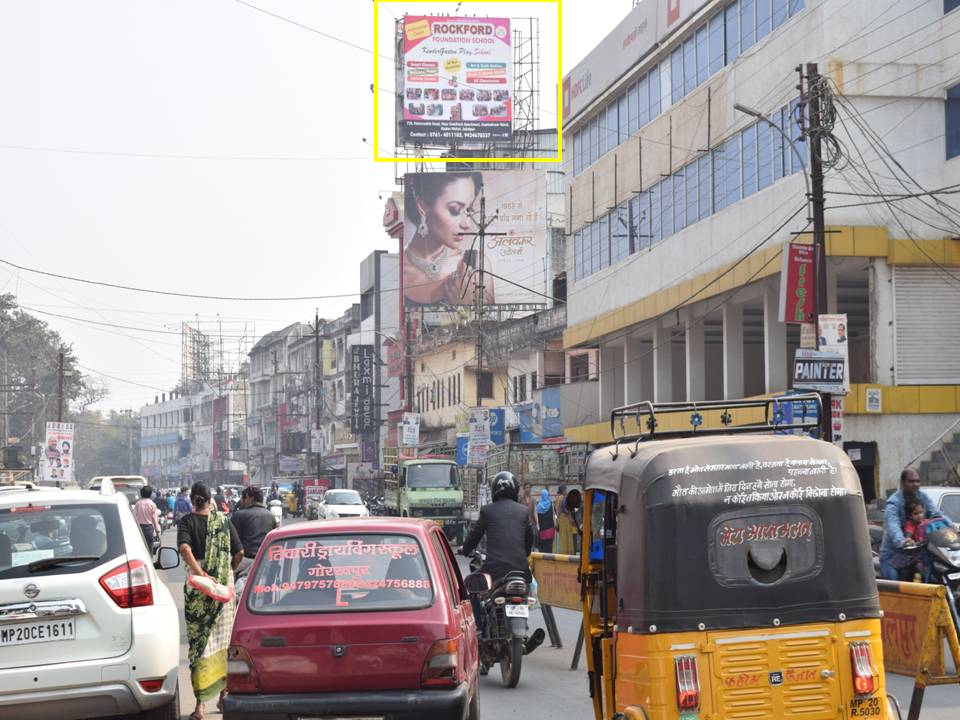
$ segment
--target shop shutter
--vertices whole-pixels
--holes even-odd
[[[898,385],[938,384],[960,384],[960,268],[947,268],[905,267],[894,267],[895,334],[896,352],[895,380]]]

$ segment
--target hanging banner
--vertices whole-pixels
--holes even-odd
[[[74,469],[74,423],[46,422],[46,446],[41,459],[41,476],[42,482],[51,484],[66,485],[72,484],[75,480]]]
[[[420,415],[417,413],[404,413],[400,426],[401,446],[417,446],[419,443],[419,437]]]
[[[843,449],[844,437],[844,412],[845,414],[844,406],[845,402],[843,394],[831,395],[831,439],[834,444]]]
[[[823,393],[842,394],[845,374],[845,358],[839,353],[802,349],[798,348],[795,352],[793,380],[793,388],[797,390],[811,390]]]
[[[389,338],[384,343],[387,359],[387,374],[388,378],[397,378],[402,377],[404,364],[404,344],[401,331],[397,334],[401,334],[401,338],[395,339]]]
[[[351,366],[352,374],[351,397],[352,401],[351,428],[352,433],[356,435],[370,432],[376,428],[376,416],[374,384],[374,366],[377,359],[373,345],[353,345],[351,349]]]
[[[816,294],[815,290],[814,247],[808,244],[794,243],[786,243],[782,256],[782,262],[780,284],[780,295],[779,318],[781,322],[797,324],[809,323],[814,314]]]
[[[836,353],[843,357],[845,369],[843,381],[843,394],[849,393],[850,387],[849,356],[849,345],[847,333],[847,314],[824,314],[819,316],[818,322],[819,336],[819,344],[818,348],[820,351]]]
[[[475,466],[481,466],[485,464],[488,450],[491,445],[491,409],[484,407],[471,408],[468,424],[468,465]]]
[[[402,90],[402,111],[398,117],[398,144],[439,145],[482,145],[492,143],[509,143],[512,139],[513,50],[509,18],[470,18],[408,15],[404,17],[400,49],[402,56],[399,85]]]
[[[493,445],[503,445],[505,441],[505,432],[506,414],[504,408],[490,409],[490,440]]]

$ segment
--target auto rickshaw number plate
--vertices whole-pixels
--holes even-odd
[[[505,605],[504,607],[506,617],[529,617],[529,607],[526,605]]]
[[[880,717],[882,709],[879,697],[856,697],[850,700],[850,710],[849,714],[851,718],[870,717]]]

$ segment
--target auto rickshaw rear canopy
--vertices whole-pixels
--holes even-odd
[[[837,446],[804,436],[760,434],[754,422],[745,433],[731,427],[722,435],[693,430],[658,440],[649,433],[593,451],[586,468],[585,489],[616,494],[616,546],[617,623],[622,631],[653,632],[755,627],[880,617],[863,499],[858,477],[847,455]],[[650,405],[648,417],[656,422],[657,407]]]

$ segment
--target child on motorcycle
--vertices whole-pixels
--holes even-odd
[[[919,499],[906,500],[904,507],[907,519],[903,527],[904,537],[913,541],[913,547],[922,546],[926,540],[927,521],[923,504]],[[929,565],[925,556],[925,550],[914,550],[912,553],[903,553],[909,556],[910,562],[902,567],[908,567],[913,569],[913,581],[929,582]]]

